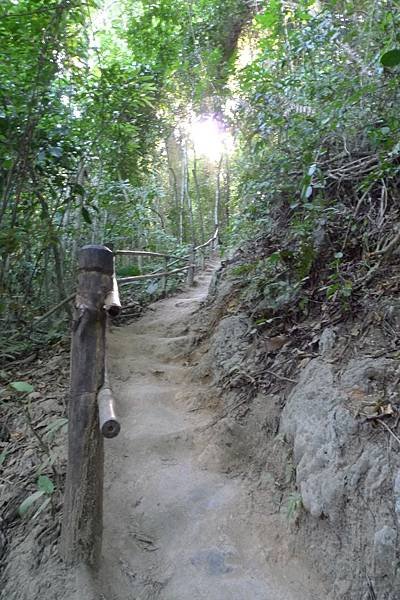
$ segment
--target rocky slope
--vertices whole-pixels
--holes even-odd
[[[333,315],[323,309],[307,315],[293,315],[289,308],[271,313],[271,317],[256,322],[251,298],[238,273],[254,251],[254,246],[236,253],[217,273],[206,305],[198,316],[198,327],[203,342],[192,356],[195,375],[200,381],[213,381],[219,415],[209,433],[212,458],[204,452],[203,459],[208,462],[213,458],[223,470],[245,476],[254,492],[255,506],[263,515],[260,526],[268,513],[280,532],[281,544],[288,556],[303,556],[328,584],[330,600],[398,600],[400,596],[400,430],[400,401],[398,391],[400,376],[400,353],[397,346],[400,321],[398,300],[386,295],[378,301],[360,301],[358,312],[343,310]]]

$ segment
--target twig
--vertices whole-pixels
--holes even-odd
[[[36,325],[46,319],[61,308],[66,304],[71,301],[75,298],[75,293],[73,293],[43,315],[39,317],[36,318],[34,324],[32,325]]]
[[[256,385],[256,381],[250,374],[246,373],[243,371],[238,370],[237,372],[237,376],[232,380],[228,379],[224,385],[224,387],[227,387],[230,383],[232,388],[236,386],[234,384],[238,383],[240,381],[241,377],[243,377],[249,381],[252,385]]]
[[[245,399],[230,407],[219,416],[199,430],[203,432],[217,424],[219,421],[225,418],[231,413],[238,408],[244,404],[249,402],[249,398],[246,397]]]
[[[355,282],[353,286],[353,290],[355,290],[360,286],[363,284],[369,283],[373,278],[381,266],[383,261],[383,258],[381,258],[365,275],[356,281]]]
[[[24,415],[26,421],[31,432],[38,442],[39,446],[42,451],[49,459],[49,464],[54,476],[56,482],[59,484],[59,473],[54,465],[51,461],[51,452],[50,448],[44,441],[42,437],[36,430],[33,424],[31,414],[28,406],[22,404],[22,411]]]
[[[383,421],[379,420],[378,422],[386,429],[387,429],[394,439],[400,444],[400,439],[387,424]]]
[[[367,574],[366,576],[369,590],[370,600],[375,600],[377,599],[373,585],[371,580],[369,576]]]
[[[375,255],[379,255],[390,256],[392,252],[397,246],[400,240],[400,230],[392,239],[390,242],[388,242],[384,248],[376,251],[371,254]]]
[[[18,359],[11,362],[7,363],[7,368],[20,364],[25,364],[34,361],[37,357],[37,352],[35,352],[22,359]]]
[[[264,369],[264,370],[260,372],[260,374],[265,373],[267,373],[279,379],[290,382],[291,383],[297,384],[298,383],[297,381],[282,375],[280,375],[274,372],[267,369]]]

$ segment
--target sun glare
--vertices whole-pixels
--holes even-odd
[[[197,155],[206,157],[211,161],[218,161],[223,153],[232,151],[233,144],[232,136],[230,134],[218,120],[211,116],[201,117],[191,122],[189,129],[190,136],[193,143],[194,148]]]

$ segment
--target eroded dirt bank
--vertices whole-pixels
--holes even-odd
[[[110,370],[123,424],[122,434],[106,446],[105,524],[102,575],[97,591],[108,600],[184,600],[190,599],[227,600],[319,600],[327,595],[312,573],[289,553],[271,498],[260,503],[259,492],[251,487],[241,474],[226,466],[210,433],[216,427],[221,416],[215,390],[204,381],[193,381],[193,367],[189,361],[190,352],[196,347],[204,325],[193,319],[207,293],[213,266],[199,278],[198,286],[179,295],[156,303],[139,321],[127,327],[114,329],[110,337]]]
[[[320,597],[332,600],[400,600],[400,441],[399,434],[400,408],[398,387],[400,376],[398,344],[400,325],[398,300],[395,296],[369,297],[358,302],[358,312],[327,307],[302,314],[288,303],[279,308],[257,305],[257,298],[240,276],[249,261],[254,260],[254,245],[237,253],[218,271],[207,306],[200,312],[198,322],[203,328],[204,342],[193,355],[193,378],[213,384],[218,392],[218,410],[221,417],[209,431],[209,445],[203,452],[202,459],[221,470],[246,477],[248,488],[253,491],[256,507],[264,506],[260,527],[268,527],[265,515],[270,514],[273,523],[280,514],[281,547],[288,546],[294,556],[301,557],[324,578],[328,592]],[[290,515],[289,525],[283,526],[285,515]],[[268,316],[257,320],[257,312]]]

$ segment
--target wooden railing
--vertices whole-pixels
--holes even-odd
[[[69,404],[68,449],[68,460],[62,529],[61,554],[67,564],[85,563],[94,567],[98,564],[101,552],[103,501],[103,438],[114,438],[121,430],[108,375],[106,349],[106,333],[109,320],[121,312],[118,284],[125,285],[142,280],[160,278],[162,282],[162,293],[166,292],[168,278],[187,271],[187,285],[193,285],[195,272],[198,267],[204,268],[206,255],[209,250],[214,251],[218,243],[218,229],[215,233],[206,243],[192,248],[188,255],[181,257],[142,250],[122,250],[113,252],[109,247],[92,245],[83,247],[79,252],[78,282],[73,323],[71,354],[71,384]],[[120,255],[164,259],[164,267],[148,274],[117,279],[115,272],[115,257]],[[171,269],[180,262],[188,263],[183,266]]]
[[[120,278],[117,280],[122,285],[148,279],[162,278],[162,289],[165,294],[167,283],[167,278],[182,272],[187,271],[187,283],[192,286],[195,271],[197,266],[204,270],[205,257],[207,249],[215,250],[218,240],[218,228],[212,237],[203,244],[193,247],[190,253],[181,257],[154,252],[150,252],[139,250],[122,250],[114,252],[116,256],[127,256],[157,258],[164,258],[164,270],[159,269],[149,274]],[[180,262],[188,262],[187,265],[168,271],[171,267]]]

